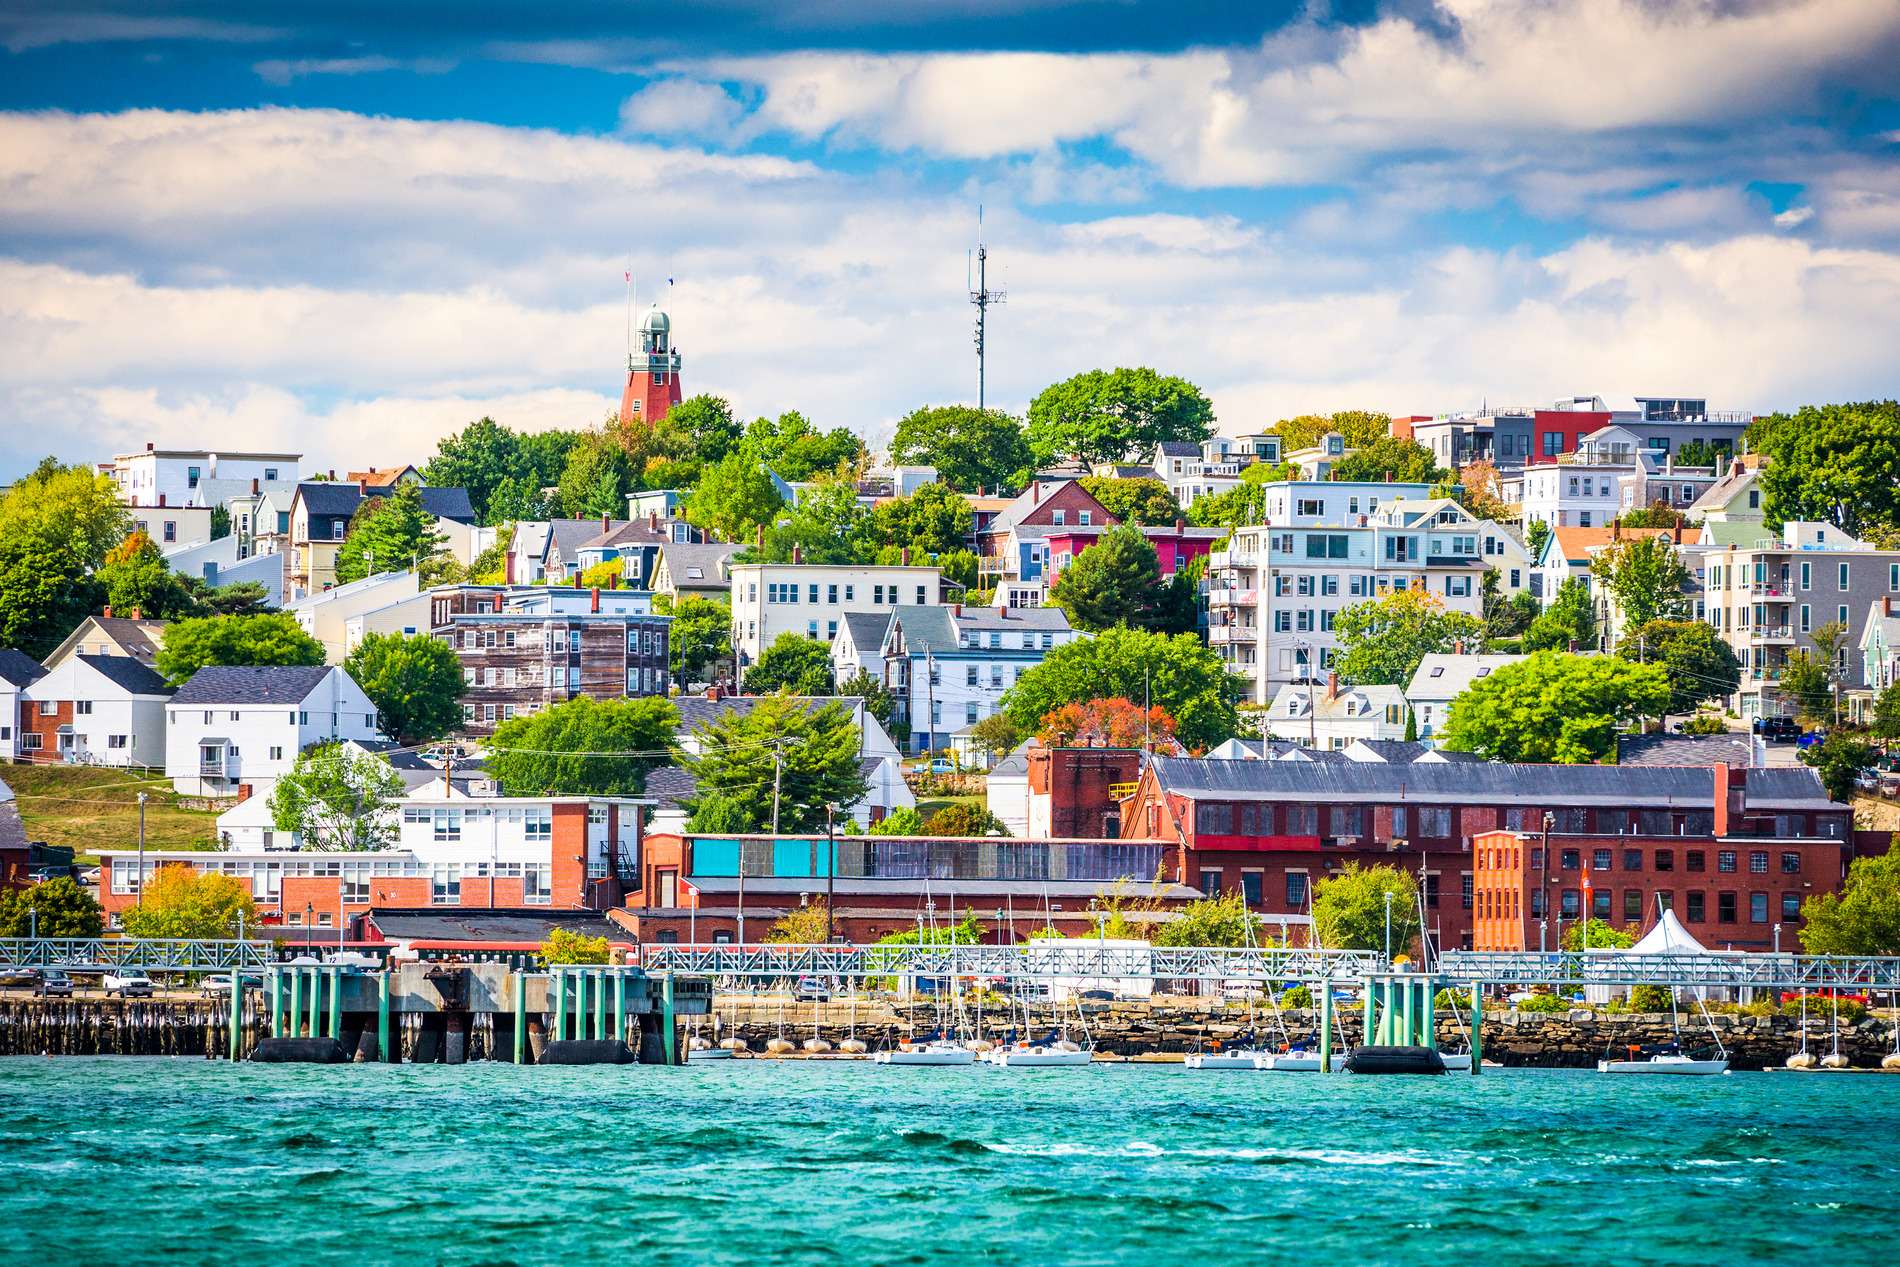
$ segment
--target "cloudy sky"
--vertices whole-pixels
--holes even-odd
[[[1416,413],[1601,390],[1703,396],[1715,407],[1764,409],[1900,393],[1900,0],[1413,0],[1245,4],[1200,0],[716,0],[712,3],[266,0],[0,0],[0,479],[46,455],[92,460],[146,443],[304,451],[310,470],[421,459],[441,436],[484,413],[521,428],[586,425],[618,402],[625,348],[626,271],[672,314],[688,390],[725,394],[745,416],[791,409],[879,440],[910,407],[976,399],[966,271],[981,206],[994,285],[1008,289],[990,329],[990,402],[1018,411],[1046,383],[1097,366],[1146,364],[1200,383],[1230,434],[1299,412],[1360,408]]]

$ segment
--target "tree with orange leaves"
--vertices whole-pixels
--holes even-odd
[[[1069,702],[1043,716],[1037,736],[1052,746],[1079,747],[1139,748],[1146,746],[1176,748],[1177,721],[1158,705],[1145,711],[1123,698],[1091,700],[1085,703]]]

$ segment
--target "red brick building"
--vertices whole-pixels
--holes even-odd
[[[639,348],[630,355],[620,414],[623,424],[642,419],[649,425],[659,422],[682,398],[679,351],[671,345],[669,317],[656,307],[644,314],[639,327]]]

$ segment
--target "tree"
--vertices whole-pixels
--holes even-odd
[[[127,935],[137,938],[176,939],[234,938],[241,927],[248,931],[259,927],[250,883],[215,871],[200,872],[182,863],[159,866],[145,887],[140,903],[121,912],[121,925]]]
[[[1484,627],[1477,618],[1448,609],[1440,598],[1421,588],[1395,592],[1384,598],[1353,604],[1339,611],[1334,628],[1341,650],[1334,663],[1341,676],[1360,684],[1407,685],[1425,654],[1449,652],[1462,640],[1473,653],[1481,648]]]
[[[679,725],[678,711],[670,700],[654,697],[603,701],[582,696],[529,715],[500,722],[488,743],[485,770],[514,795],[637,795],[643,791],[645,771],[667,763],[670,745]]]
[[[342,667],[378,707],[378,728],[389,738],[405,747],[430,742],[454,731],[463,719],[459,702],[467,689],[458,657],[447,644],[428,634],[370,634],[349,654]]]
[[[1872,729],[1874,735],[1884,740],[1900,739],[1900,682],[1895,682],[1879,692],[1874,701],[1874,723]]]
[[[1768,527],[1778,529],[1789,519],[1829,523],[1856,538],[1874,527],[1900,526],[1900,403],[1889,400],[1801,408],[1795,415],[1756,420],[1767,431],[1767,443],[1755,451],[1766,453],[1771,459],[1759,477],[1765,495],[1764,519]]]
[[[204,666],[319,666],[325,663],[324,646],[302,630],[294,617],[286,613],[271,613],[258,615],[202,618],[181,621],[169,626],[155,666],[174,685],[182,685]]]
[[[1288,453],[1316,446],[1325,434],[1336,431],[1342,435],[1345,449],[1357,449],[1369,447],[1389,435],[1391,422],[1389,415],[1377,412],[1350,410],[1328,415],[1304,415],[1277,423],[1273,430],[1282,437],[1283,449]]]
[[[276,831],[296,833],[307,846],[350,851],[369,851],[395,844],[399,831],[396,813],[406,789],[400,776],[381,758],[334,742],[315,745],[299,754],[290,772],[276,781],[268,802]]]
[[[1092,638],[1079,639],[1052,649],[1005,694],[1002,701],[1019,729],[1033,732],[1044,716],[1068,701],[1115,698],[1144,701],[1162,708],[1177,721],[1177,740],[1190,750],[1203,750],[1234,736],[1236,723],[1235,701],[1250,694],[1246,682],[1229,673],[1219,657],[1192,634],[1169,636],[1113,627]]]
[[[335,574],[339,585],[362,579],[376,571],[386,572],[412,568],[422,569],[442,555],[447,538],[435,528],[435,517],[423,507],[420,487],[404,483],[388,498],[367,498],[354,513],[344,542],[337,552]]]
[[[1296,467],[1290,475],[1285,467],[1275,468],[1256,462],[1245,469],[1237,486],[1221,494],[1197,497],[1187,509],[1188,521],[1201,526],[1222,526],[1230,528],[1260,523],[1264,517],[1266,501],[1265,485],[1276,480],[1298,478]]]
[[[1672,714],[1693,712],[1703,701],[1721,700],[1740,688],[1741,664],[1730,646],[1708,624],[1698,621],[1674,621],[1657,619],[1642,625],[1626,635],[1616,652],[1623,660],[1664,666],[1670,685],[1670,697],[1663,711]]]
[[[797,503],[765,529],[763,546],[742,556],[748,561],[787,562],[793,560],[795,547],[802,551],[802,562],[817,564],[845,564],[869,562],[874,552],[872,513],[858,501],[854,480],[826,474],[800,493]]]
[[[132,528],[130,512],[119,504],[114,482],[83,465],[63,466],[50,456],[0,500],[0,646],[16,648],[37,659],[43,659],[104,601],[104,588],[92,574]]]
[[[861,668],[855,675],[837,688],[837,696],[862,698],[867,712],[888,730],[895,714],[895,698],[885,686],[881,679]]]
[[[1153,749],[1172,748],[1178,727],[1174,718],[1158,705],[1145,710],[1125,699],[1112,698],[1067,703],[1045,715],[1037,732],[1038,737],[1051,746]]]
[[[870,827],[867,834],[875,836],[924,836],[925,819],[914,807],[901,807]]]
[[[109,552],[96,573],[96,580],[105,587],[107,601],[115,610],[123,612],[138,610],[149,618],[174,619],[193,614],[193,601],[180,576],[172,571],[157,546],[142,529],[135,529],[126,539]]]
[[[1621,537],[1595,552],[1590,571],[1617,601],[1625,628],[1642,625],[1657,619],[1680,620],[1688,613],[1688,600],[1683,593],[1693,580],[1678,556],[1674,541],[1665,533],[1641,537]]]
[[[1010,714],[999,710],[980,720],[973,726],[971,737],[979,749],[995,759],[1008,755],[1021,743],[1023,735]]]
[[[1552,530],[1549,524],[1542,520],[1532,520],[1526,528],[1526,545],[1532,561],[1540,559],[1545,543],[1551,538]]]
[[[103,910],[88,890],[69,877],[58,877],[27,888],[17,889],[0,889],[0,938],[25,938],[29,937],[89,939],[103,937],[105,929]]]
[[[783,689],[800,696],[828,696],[834,694],[833,675],[828,644],[788,632],[780,634],[761,654],[757,663],[744,672],[744,686],[748,694],[768,694]]]
[[[1031,403],[1026,433],[1035,464],[1043,466],[1069,455],[1089,466],[1149,456],[1162,441],[1202,442],[1212,434],[1215,417],[1208,399],[1194,385],[1179,377],[1165,377],[1148,368],[1119,368],[1112,372],[1092,370],[1046,388]]]
[[[569,518],[623,517],[627,512],[626,493],[633,491],[635,467],[622,438],[620,425],[611,421],[583,433],[571,449],[558,481],[560,513]]]
[[[269,590],[260,582],[244,582],[218,587],[207,586],[199,577],[180,574],[179,578],[186,597],[188,607],[181,615],[204,617],[240,615],[244,616],[265,614],[273,610],[269,605]]]
[[[422,476],[430,487],[459,487],[465,489],[479,522],[489,524],[499,521],[489,518],[490,507],[503,485],[513,482],[521,468],[519,438],[507,428],[485,416],[461,430],[444,438],[438,443],[437,454],[423,467]]]
[[[1383,435],[1371,443],[1332,463],[1333,479],[1345,481],[1380,481],[1388,477],[1397,482],[1437,484],[1451,479],[1451,473],[1437,466],[1433,453],[1414,439]]]
[[[1155,478],[1110,478],[1088,477],[1079,481],[1085,490],[1101,504],[1107,512],[1122,524],[1170,526],[1183,517],[1181,508],[1166,484]]]
[[[936,557],[936,563],[939,568],[942,581],[948,585],[961,586],[967,593],[975,590],[979,580],[979,559],[975,553],[967,550],[953,550]]]
[[[1507,600],[1501,595],[1501,575],[1499,567],[1490,567],[1484,574],[1481,585],[1484,637],[1487,642],[1519,637],[1539,615],[1539,603],[1526,591],[1521,591]]]
[[[980,410],[966,406],[924,406],[899,420],[889,451],[894,464],[935,466],[940,478],[956,490],[988,489],[993,495],[1003,486],[1027,482],[1034,461],[1020,420],[1000,410]]]
[[[1634,938],[1630,933],[1595,918],[1590,918],[1579,924],[1573,924],[1564,931],[1562,949],[1574,952],[1586,948],[1613,949],[1627,949],[1634,945]],[[1584,940],[1587,934],[1587,947]]]
[[[1799,714],[1811,723],[1818,723],[1830,717],[1833,709],[1833,683],[1828,664],[1805,649],[1792,653],[1781,669],[1778,684],[1782,693],[1795,701]]]
[[[607,937],[592,937],[563,928],[557,927],[551,929],[539,948],[540,957],[545,965],[606,964],[610,962],[611,946]]]
[[[1444,748],[1479,753],[1488,758],[1506,762],[1581,764],[1599,761],[1613,752],[1617,726],[1645,715],[1659,715],[1670,698],[1669,676],[1661,665],[1638,665],[1614,658],[1573,656],[1546,651],[1494,670],[1453,699],[1441,736]]]
[[[1823,743],[1800,751],[1799,756],[1803,763],[1818,770],[1823,784],[1831,800],[1849,804],[1854,797],[1857,779],[1879,761],[1881,754],[1874,746],[1847,733],[1837,731],[1828,735]]]
[[[764,938],[765,942],[774,944],[817,945],[824,944],[833,931],[827,904],[822,895],[792,909],[773,924]]]
[[[954,803],[932,815],[924,824],[923,835],[935,837],[982,837],[992,833],[1005,837],[1011,835],[1006,826],[985,808],[963,803]]]
[[[696,490],[686,503],[682,514],[695,526],[714,533],[727,542],[750,542],[759,526],[770,524],[784,502],[756,457],[736,449],[719,462],[706,469]]]
[[[1052,602],[1064,610],[1074,628],[1092,632],[1115,626],[1138,626],[1159,600],[1161,583],[1157,552],[1151,541],[1133,527],[1123,526],[1108,530],[1096,543],[1084,549],[1060,575],[1050,594]]]
[[[674,619],[669,638],[669,658],[673,679],[683,685],[703,680],[707,667],[731,657],[730,637],[731,623],[730,608],[728,603],[687,594],[675,602],[672,613]]]
[[[870,535],[879,548],[910,548],[919,560],[965,549],[971,538],[974,512],[964,497],[948,485],[936,483],[921,486],[909,495],[881,501],[870,513]]]
[[[1572,577],[1563,582],[1554,598],[1530,625],[1523,638],[1525,651],[1569,649],[1573,643],[1578,650],[1594,650],[1597,642],[1595,605],[1585,581]]]
[[[1853,860],[1840,893],[1822,893],[1809,898],[1802,905],[1802,944],[1809,954],[1884,956],[1900,955],[1900,850]]]
[[[1416,899],[1417,879],[1411,873],[1394,866],[1361,867],[1357,862],[1347,862],[1334,877],[1320,879],[1311,898],[1312,917],[1321,945],[1327,948],[1384,952],[1388,943],[1386,894],[1390,893],[1390,947],[1394,956],[1411,948],[1420,933]]]
[[[743,448],[750,451],[755,461],[764,463],[783,479],[792,482],[805,481],[820,472],[842,474],[844,469],[856,465],[863,455],[863,445],[857,436],[844,427],[820,434],[812,423],[796,411],[786,411],[776,421],[761,417],[749,425],[744,433]]]
[[[688,822],[688,831],[707,833],[753,834],[762,828],[758,805],[721,795],[713,795],[701,799]]]
[[[1247,908],[1243,893],[1237,890],[1218,897],[1196,901],[1174,909],[1172,919],[1159,923],[1153,938],[1155,944],[1170,947],[1243,947],[1254,943],[1251,935],[1254,920]]]
[[[656,428],[656,446],[666,455],[676,460],[694,458],[703,463],[718,463],[740,443],[744,431],[734,419],[729,403],[725,399],[707,394],[700,394],[673,406]]]
[[[835,701],[813,708],[785,693],[759,698],[751,709],[731,708],[698,725],[692,733],[698,754],[680,756],[680,764],[695,776],[699,794],[687,806],[696,812],[708,797],[720,796],[756,807],[760,822],[772,824],[776,778],[778,830],[789,833],[811,832],[825,825],[827,803],[836,803],[847,813],[868,793],[869,785],[860,768],[861,735],[847,707]]]
[[[1623,514],[1617,520],[1626,528],[1672,529],[1689,521],[1666,501],[1659,499],[1647,507]]]
[[[1483,520],[1502,522],[1511,516],[1510,506],[1501,499],[1501,478],[1497,467],[1489,459],[1481,459],[1468,464],[1459,471],[1458,477],[1464,493],[1463,504],[1472,514]]]

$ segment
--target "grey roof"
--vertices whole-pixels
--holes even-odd
[[[1414,741],[1394,740],[1362,740],[1357,741],[1358,745],[1370,750],[1381,757],[1389,764],[1406,764],[1416,760],[1428,750],[1425,745]]]
[[[674,700],[680,719],[680,730],[684,732],[692,730],[701,723],[710,721],[728,712],[748,713],[770,696],[742,695],[738,696],[726,695],[717,700],[710,700],[701,695],[683,695]],[[862,699],[854,696],[829,697],[809,696],[793,696],[793,701],[800,704],[807,713],[815,712],[832,703],[840,703],[848,710],[862,709]]]
[[[932,878],[863,878],[839,876],[834,882],[837,896],[916,895],[921,903],[925,892],[941,905],[953,899],[986,900],[991,897],[1022,896],[1038,904],[1044,896],[1061,899],[1085,899],[1097,897],[1110,881],[1016,880],[967,880]],[[747,876],[744,881],[749,913],[753,894],[795,894],[829,886],[808,877]],[[1142,897],[1153,896],[1190,901],[1201,896],[1199,891],[1179,884],[1161,883],[1141,889]],[[707,893],[737,893],[737,877],[695,876],[690,879],[693,887]],[[886,909],[880,913],[901,923],[910,917],[908,911]],[[702,905],[700,915],[729,915],[728,909],[722,906],[712,911]],[[1018,918],[1026,923],[1036,915],[1027,905],[1020,908]],[[1131,875],[1128,879],[1147,884],[1153,877]],[[1074,916],[1074,911],[1064,911],[1065,917]]]
[[[645,795],[658,801],[662,806],[671,807],[693,797],[697,788],[697,781],[690,771],[678,766],[665,766],[649,770],[645,777]]]
[[[1066,613],[1061,608],[1006,608],[1006,614],[999,614],[998,608],[963,606],[961,614],[954,617],[957,623],[988,632],[993,629],[1000,630],[1070,631],[1071,627]],[[899,608],[900,613],[910,610]]]
[[[988,773],[991,778],[1001,776],[1006,778],[1017,777],[1026,778],[1028,770],[1028,759],[1027,754],[1030,748],[1040,745],[1032,738],[1023,741],[1009,754],[995,765]]]
[[[1199,457],[1203,454],[1199,443],[1181,441],[1161,441],[1158,445],[1158,452],[1167,456]]]
[[[1116,465],[1113,469],[1113,478],[1122,479],[1154,479],[1158,478],[1156,471],[1151,465]]]
[[[38,662],[17,649],[0,647],[0,679],[19,687],[27,686],[46,674],[47,670]]]
[[[1841,804],[1829,799],[1821,782],[1818,770],[1806,767],[1768,767],[1747,769],[1745,805],[1750,809],[1769,808],[1821,810],[1842,808]]]
[[[432,909],[370,909],[369,918],[386,939],[402,941],[541,942],[556,928],[625,943],[635,940],[627,930],[597,913],[561,913],[545,909],[488,909],[450,913]]]
[[[1722,762],[1738,769],[1766,765],[1765,746],[1758,737],[1744,732],[1724,735],[1650,735],[1617,737],[1617,763],[1623,765],[1712,766]]]
[[[28,843],[23,823],[19,815],[16,801],[10,795],[4,800],[0,800],[0,848],[24,848]]]
[[[1709,486],[1691,505],[1690,511],[1705,511],[1721,509],[1741,491],[1745,486],[1759,477],[1760,469],[1746,469],[1731,466],[1729,473]]]
[[[862,651],[875,651],[879,649],[888,630],[893,614],[887,611],[872,613],[848,612],[844,614],[843,623],[853,646]]]
[[[177,704],[290,704],[304,701],[331,670],[325,666],[207,666],[200,669],[178,691],[173,700]]]
[[[1481,676],[1486,676],[1498,668],[1527,659],[1526,655],[1430,653],[1424,656],[1404,692],[1407,699],[1451,699],[1460,694]]]
[[[896,620],[902,631],[907,652],[914,655],[928,652],[941,657],[958,652],[958,641],[951,614],[951,608],[940,606],[899,607],[894,610]]]
[[[311,481],[298,484],[298,489],[308,513],[317,515],[352,516],[365,497],[356,484],[342,481]],[[427,512],[438,517],[471,523],[475,515],[465,488],[419,488],[421,504]],[[389,497],[395,492],[395,485],[368,489],[368,497]]]
[[[741,548],[733,543],[685,543],[663,542],[660,548],[675,587],[695,587],[696,583],[725,586],[728,580],[722,565]],[[702,569],[703,576],[698,578],[687,576],[690,566]]]
[[[1683,767],[1419,762],[1399,766],[1346,760],[1284,761],[1217,761],[1156,757],[1153,768],[1164,790],[1194,800],[1342,800],[1387,798],[1427,804],[1537,803],[1558,806],[1666,804],[1708,805],[1714,798],[1710,771]],[[1789,795],[1805,781],[1808,790],[1820,795],[1818,778],[1812,770],[1771,771],[1796,776],[1787,783]]]
[[[558,519],[548,521],[549,534],[543,550],[544,556],[551,553],[565,560],[581,548],[600,539],[603,535],[600,519]],[[609,534],[633,521],[609,519],[606,530]]]
[[[1428,754],[1419,756],[1418,760],[1426,760],[1428,755],[1431,760],[1449,763],[1488,763],[1489,759],[1477,753],[1438,748],[1428,750]]]
[[[76,659],[99,672],[127,692],[136,695],[171,695],[173,690],[158,673],[137,658],[126,656],[77,655]]]

